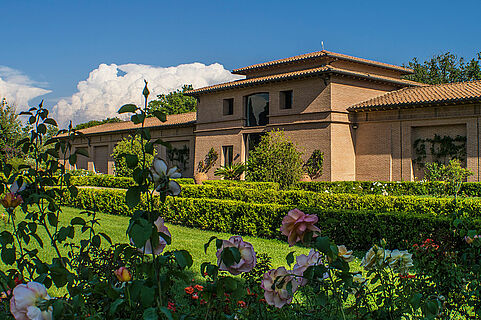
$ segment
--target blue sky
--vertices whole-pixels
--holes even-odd
[[[218,63],[228,70],[255,63],[320,50],[320,41],[324,41],[325,49],[333,51],[395,64],[402,64],[416,57],[423,59],[449,50],[461,56],[472,58],[481,50],[481,1],[277,1],[89,1],[16,1],[0,0],[0,34],[2,41],[0,52],[0,65],[17,71],[29,79],[28,85],[51,90],[45,96],[32,99],[30,103],[36,103],[42,97],[53,107],[61,97],[67,99],[77,92],[77,83],[85,79],[101,64],[137,64],[161,67],[166,67],[197,62],[207,65]],[[209,83],[222,78],[205,80]]]

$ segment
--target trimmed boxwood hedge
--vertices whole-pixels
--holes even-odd
[[[252,182],[248,181],[230,180],[208,180],[203,182],[204,185],[208,185],[228,187],[241,187],[249,189],[253,189],[266,190],[271,189],[278,190],[280,187],[279,183],[273,182]]]
[[[353,211],[349,210],[338,210],[315,208],[307,208],[300,206],[300,209],[319,217],[319,226],[323,234],[328,235],[338,243],[347,245],[352,248],[365,250],[384,237],[389,241],[390,247],[404,249],[414,243],[418,243],[428,237],[441,241],[455,243],[460,240],[452,238],[453,230],[450,217],[441,216],[393,212],[383,212],[372,210]],[[208,230],[269,238],[277,238],[282,239],[279,229],[282,219],[293,206],[289,205],[245,203],[241,201],[208,199],[180,198],[168,197],[165,205],[159,204],[159,199],[155,198],[154,206],[160,211],[165,220],[171,223]],[[80,188],[76,199],[66,195],[62,198],[66,205],[86,210],[96,210],[107,213],[126,215],[132,214],[125,203],[125,190]],[[470,219],[471,227],[478,229],[481,225],[481,220]],[[141,206],[146,205],[144,200]]]
[[[441,215],[447,215],[458,212],[471,217],[481,216],[481,201],[474,199],[460,199],[455,203],[453,198],[443,198],[408,196],[359,195],[357,194],[338,194],[322,193],[299,190],[280,191],[271,189],[267,190],[246,189],[241,187],[228,187],[187,185],[182,188],[181,196],[189,198],[204,198],[237,200],[252,203],[273,203],[281,205],[298,206],[328,210],[335,210],[339,209],[352,210],[372,210],[386,212],[396,211],[401,212],[408,212],[420,214]]]
[[[72,176],[70,179],[72,185],[79,186],[93,186],[97,187],[120,188],[126,189],[135,185],[133,178],[129,177],[117,177],[112,175],[100,174],[95,175],[87,176]],[[180,178],[175,180],[180,184],[194,184],[194,180],[191,178]]]
[[[360,194],[381,194],[385,191],[390,195],[448,195],[453,194],[452,184],[440,181],[424,182],[393,182],[371,181],[351,181],[329,182],[320,182],[315,181],[311,182],[299,182],[291,189],[297,189],[318,192],[343,193]],[[459,193],[471,197],[481,197],[481,183],[477,182],[464,182]]]

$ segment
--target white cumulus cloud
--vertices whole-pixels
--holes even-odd
[[[15,105],[19,110],[23,110],[27,109],[30,100],[48,93],[52,91],[44,89],[39,86],[44,84],[32,80],[28,76],[17,70],[9,67],[0,65],[0,100],[4,98],[11,104]]]
[[[198,63],[192,63],[169,67],[160,67],[148,65],[132,64],[114,65],[101,64],[98,68],[91,71],[87,79],[78,83],[77,87],[78,91],[72,97],[60,100],[54,107],[54,112],[60,126],[66,126],[71,119],[73,125],[91,120],[98,120],[118,116],[117,111],[123,104],[132,103],[142,106],[143,100],[142,91],[144,84],[144,79],[148,81],[149,90],[151,94],[148,100],[155,99],[157,95],[167,93],[180,88],[185,84],[192,84],[194,88],[206,86],[242,78],[232,74],[220,64],[216,63],[209,65]]]

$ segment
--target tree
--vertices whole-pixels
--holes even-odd
[[[103,120],[92,120],[85,123],[83,123],[76,125],[74,129],[78,130],[96,126],[107,123],[117,123],[123,121],[116,117],[113,118],[107,118]]]
[[[162,94],[157,96],[159,99],[150,101],[148,105],[148,115],[153,117],[153,112],[157,110],[163,111],[167,114],[178,114],[196,111],[196,104],[197,102],[195,98],[185,95],[185,91],[186,92],[193,89],[192,85],[183,85],[182,90],[177,90],[171,92],[166,95]]]
[[[448,52],[442,54],[436,55],[420,64],[417,58],[413,58],[406,66],[414,70],[414,74],[404,77],[407,79],[428,84],[436,84],[457,82],[479,80],[481,79],[481,52],[476,55],[478,56],[468,61],[462,57],[458,58],[456,55]]]
[[[128,155],[136,155],[138,159],[142,159],[143,156],[140,137],[137,136],[134,140],[133,137],[125,138],[116,145],[111,156],[114,160],[115,168],[115,176],[127,177],[132,176],[133,172],[135,168],[146,168],[150,166],[154,158],[155,154],[155,149],[154,151],[154,155],[146,154],[146,160],[145,167],[143,167],[141,162],[139,161],[138,165],[134,168],[130,168],[127,164],[125,156]],[[148,141],[143,140],[144,144]]]
[[[16,143],[22,138],[23,134],[21,122],[14,106],[7,103],[6,99],[2,99],[0,107],[0,151],[2,155],[7,158],[12,158],[19,154],[21,151],[16,148]]]
[[[249,153],[249,157],[247,165],[246,178],[250,181],[259,181],[278,182],[283,187],[287,187],[297,182],[303,174],[303,162],[301,157],[302,153],[298,151],[295,144],[287,137],[283,131],[277,130],[263,135],[258,145]]]

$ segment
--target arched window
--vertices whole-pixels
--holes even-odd
[[[248,127],[259,126],[263,126],[269,123],[268,117],[269,113],[269,93],[258,93],[247,96],[245,100],[246,104],[246,126]]]

